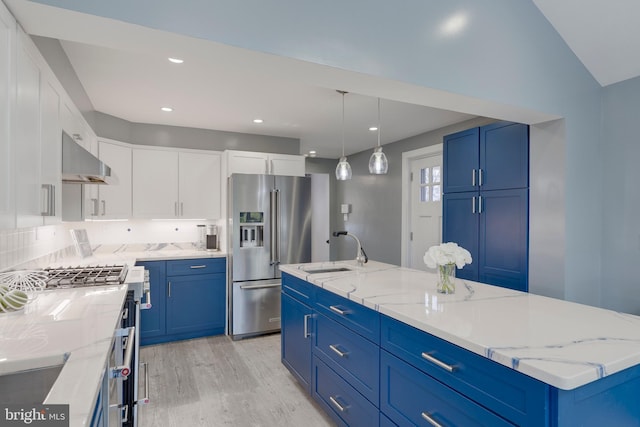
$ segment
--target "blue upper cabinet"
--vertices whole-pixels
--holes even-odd
[[[443,242],[455,242],[470,251],[474,262],[457,271],[457,277],[524,291],[528,291],[528,241],[529,129],[527,125],[508,122],[497,122],[489,125],[444,136],[443,159]]]
[[[445,136],[443,152],[444,158],[443,183],[444,193],[493,190],[500,189],[527,188],[529,179],[529,129],[527,125],[509,122],[497,122],[490,125],[471,129]]]
[[[507,122],[499,122],[479,128],[480,165],[477,179],[478,189],[485,191],[519,188],[527,188],[529,184],[529,129],[527,125]]]
[[[480,157],[479,152],[479,128],[474,128],[446,136],[445,135],[444,140],[443,155],[446,163],[443,172],[443,189],[444,193],[461,192],[474,191],[478,189],[477,184],[477,173],[478,175]]]

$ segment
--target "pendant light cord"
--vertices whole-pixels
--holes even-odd
[[[381,102],[379,97],[378,100],[378,136],[377,134],[378,140],[378,147],[380,147],[380,122],[381,112],[380,114]]]
[[[342,157],[346,156],[345,155],[345,145],[344,140],[345,142],[345,135],[344,137],[345,131],[345,108],[344,99],[345,93],[343,90],[342,95]]]

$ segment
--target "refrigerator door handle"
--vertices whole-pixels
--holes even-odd
[[[279,255],[280,242],[279,223],[279,189],[273,189],[270,194],[270,231],[271,235],[270,244],[270,261],[271,265],[276,265],[280,262]]]

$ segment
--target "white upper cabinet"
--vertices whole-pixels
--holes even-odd
[[[216,153],[212,154],[197,152],[179,152],[179,181],[180,217],[191,218],[217,219],[221,217],[221,176],[220,172],[221,166],[221,155]]]
[[[59,117],[60,95],[50,82],[43,78],[41,82],[40,105],[40,135],[41,171],[41,183],[43,224],[47,225],[61,222],[62,191],[61,184],[62,160],[62,148],[61,129]]]
[[[116,183],[105,185],[91,185],[89,201],[85,208],[86,218],[97,219],[127,219],[131,217],[132,211],[132,150],[128,144],[98,140],[98,158],[111,168],[112,176],[116,178]]]
[[[229,177],[233,173],[256,174],[286,175],[293,176],[305,176],[305,156],[244,151],[226,150],[227,168],[227,173]]]
[[[15,115],[13,119],[14,128],[12,141],[13,145],[16,213],[16,224],[18,228],[29,227],[42,225],[41,207],[40,156],[40,70],[29,48],[29,40],[27,35],[19,29],[18,36],[16,58],[16,102]]]
[[[15,98],[15,46],[16,22],[2,2],[0,2],[0,229],[15,228],[15,208],[13,187],[14,183],[13,168],[10,145],[11,137],[11,113],[14,108]]]
[[[220,196],[221,192],[220,163],[220,154],[206,151],[141,148],[133,148],[133,216],[137,218],[171,218],[216,219],[220,218]]]

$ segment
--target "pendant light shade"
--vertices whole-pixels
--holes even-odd
[[[376,175],[385,174],[388,172],[388,161],[386,156],[383,152],[380,143],[380,130],[381,126],[380,121],[381,101],[378,97],[378,117],[377,136],[378,140],[377,142],[377,146],[371,156],[369,162],[369,172]]]
[[[345,143],[344,139],[345,123],[344,115],[345,117],[344,96],[347,92],[338,90],[336,91],[342,95],[342,155],[336,168],[336,179],[341,181],[348,180],[352,179],[352,173],[350,165],[347,160],[345,153]]]

